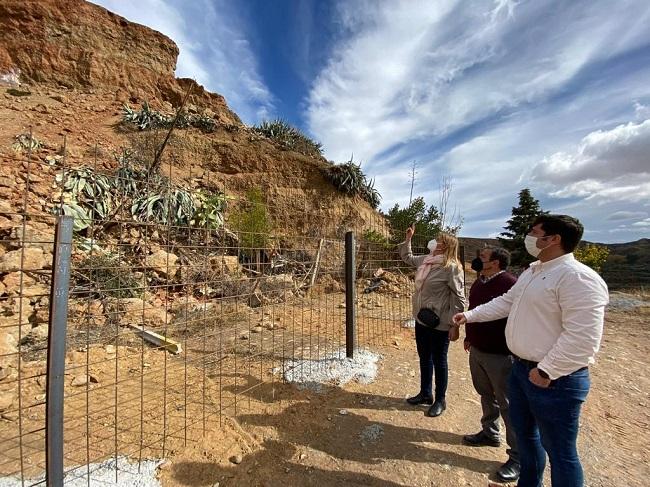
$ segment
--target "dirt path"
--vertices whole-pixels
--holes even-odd
[[[368,385],[351,384],[318,394],[282,383],[253,389],[250,402],[245,401],[238,415],[238,423],[229,419],[204,440],[179,451],[162,469],[161,478],[164,486],[240,486],[337,486],[341,485],[396,486],[450,486],[487,485],[499,465],[506,460],[505,448],[472,448],[461,444],[462,435],[479,430],[480,404],[471,384],[466,356],[459,341],[450,350],[450,382],[447,411],[439,418],[426,418],[424,408],[413,408],[404,403],[404,397],[417,391],[418,379],[417,358],[411,330],[400,330],[389,345],[378,349],[383,356],[378,380]],[[646,376],[648,354],[650,350],[650,332],[648,307],[633,313],[610,313],[598,364],[592,368],[592,390],[584,410],[580,444],[588,487],[646,486],[650,476],[648,392],[650,381]],[[241,463],[235,464],[228,458],[241,454]]]

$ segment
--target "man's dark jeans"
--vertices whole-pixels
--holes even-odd
[[[447,331],[441,331],[416,323],[415,330],[416,342],[420,365],[420,374],[421,380],[420,393],[426,396],[432,396],[432,381],[435,368],[435,400],[442,400],[445,398],[448,380],[448,364],[447,359],[449,343],[449,335]]]
[[[588,369],[582,369],[552,382],[548,388],[542,388],[531,383],[528,377],[530,369],[520,361],[515,360],[509,382],[510,418],[517,437],[521,467],[521,474],[517,487],[541,487],[546,457],[548,453],[551,466],[551,480],[553,487],[582,487],[584,482],[583,473],[578,455],[576,443],[579,426],[579,419],[581,407],[589,392],[590,382]]]

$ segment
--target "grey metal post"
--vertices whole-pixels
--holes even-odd
[[[74,219],[70,216],[59,216],[57,223],[53,257],[48,338],[47,373],[46,428],[46,479],[48,487],[63,486],[63,471],[64,467],[63,456],[63,424],[65,361],[67,316],[73,229]]]
[[[356,270],[355,257],[355,240],[353,232],[347,232],[345,236],[345,281],[346,303],[346,357],[353,358],[356,336],[356,314],[355,303],[356,299],[355,292]]]

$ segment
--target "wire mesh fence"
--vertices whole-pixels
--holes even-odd
[[[1,252],[0,393],[0,477],[15,477],[24,485],[45,484],[46,463],[48,339],[52,340],[51,297],[56,220],[63,214],[74,220],[65,340],[63,432],[63,461],[66,477],[85,476],[90,484],[92,464],[113,458],[118,481],[120,456],[135,459],[162,458],[204,434],[227,416],[236,416],[266,384],[284,380],[288,371],[304,375],[327,359],[346,357],[345,232],[355,231],[356,347],[382,346],[410,316],[411,273],[394,250],[398,238],[379,214],[364,220],[325,201],[318,212],[307,212],[305,202],[310,190],[294,190],[306,183],[286,179],[285,187],[245,194],[240,188],[228,188],[228,181],[202,169],[206,163],[180,168],[172,161],[155,168],[144,166],[127,150],[116,156],[95,146],[82,165],[68,165],[64,141],[59,155],[34,155],[32,142],[15,157],[9,186],[0,182],[5,202],[0,209]],[[415,252],[425,253],[427,237],[416,235]],[[272,199],[281,193],[284,200],[281,206]]]

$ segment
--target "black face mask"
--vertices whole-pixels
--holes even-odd
[[[478,257],[472,261],[471,266],[472,270],[474,270],[476,272],[481,272],[483,268],[483,261]]]

